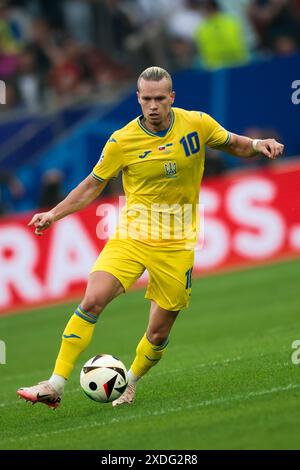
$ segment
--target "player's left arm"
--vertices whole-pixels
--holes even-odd
[[[222,150],[235,156],[247,158],[253,157],[259,154],[262,154],[268,158],[275,159],[283,154],[284,149],[284,145],[271,138],[262,140],[258,139],[252,139],[245,136],[242,136],[232,133],[231,132],[230,137],[226,143],[217,147]]]

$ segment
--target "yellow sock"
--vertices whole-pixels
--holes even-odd
[[[159,346],[150,343],[145,334],[137,346],[136,352],[136,356],[129,370],[137,377],[141,377],[146,374],[149,370],[151,368],[157,364],[161,358],[168,344],[167,340],[163,345]]]
[[[58,355],[53,373],[61,376],[67,379],[69,378],[76,362],[81,352],[85,350],[91,341],[97,319],[97,316],[84,311],[79,306],[75,311],[74,315],[70,319],[63,333],[61,347]]]

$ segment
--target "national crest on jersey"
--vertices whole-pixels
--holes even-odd
[[[121,170],[123,185],[126,198],[126,206],[121,217],[120,226],[127,228],[138,219],[140,223],[139,234],[145,242],[166,245],[184,243],[187,237],[183,230],[173,242],[174,229],[170,229],[170,238],[165,239],[159,234],[155,240],[148,220],[155,219],[161,233],[164,229],[166,222],[162,220],[162,216],[170,219],[183,218],[183,211],[180,215],[180,208],[184,211],[184,206],[190,206],[193,214],[188,232],[196,236],[196,225],[195,213],[198,202],[199,191],[204,169],[205,146],[217,147],[224,144],[230,137],[229,133],[207,114],[196,111],[188,111],[178,108],[172,108],[170,127],[163,137],[159,136],[145,128],[140,117],[135,119],[121,129],[113,133],[104,148],[102,153],[106,157],[99,160],[93,170],[93,176],[100,181],[116,177]]]
[[[176,162],[165,162],[164,164],[166,175],[169,178],[173,178],[177,176],[177,171]]]

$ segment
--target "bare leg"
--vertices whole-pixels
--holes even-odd
[[[155,345],[162,345],[167,339],[174,323],[180,311],[170,311],[162,308],[155,302],[151,300],[151,305],[148,324],[146,332],[146,336],[151,343]]]
[[[124,292],[124,289],[120,282],[116,277],[109,273],[104,271],[97,271],[90,274],[89,276],[85,294],[83,299],[80,304],[83,310],[92,313],[97,316],[101,313],[108,303],[112,300],[119,295]]]

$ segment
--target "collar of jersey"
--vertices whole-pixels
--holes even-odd
[[[137,120],[138,124],[142,130],[148,134],[149,135],[155,137],[163,138],[168,134],[169,134],[173,127],[175,119],[175,115],[173,109],[171,109],[171,120],[170,125],[166,133],[163,137],[161,137],[157,134],[147,129],[142,123],[142,119],[143,115],[139,116]]]

